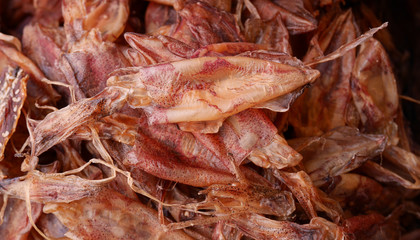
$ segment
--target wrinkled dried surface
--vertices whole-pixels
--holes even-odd
[[[316,136],[336,127],[349,124],[351,127],[357,119],[353,119],[352,113],[350,83],[351,72],[355,61],[355,49],[348,52],[342,57],[334,61],[319,64],[316,69],[329,74],[323,74],[313,87],[307,89],[300,99],[299,97],[292,109],[291,122],[299,136]],[[312,55],[319,54],[318,50],[325,55],[336,49],[340,46],[356,38],[356,27],[353,22],[353,16],[350,10],[332,19],[325,18],[320,24],[329,24],[326,29],[320,29],[317,35],[314,37],[319,43],[318,49],[314,47],[308,51],[306,58],[311,58]]]
[[[4,66],[3,73],[1,77],[0,85],[1,89],[0,102],[0,118],[1,116],[0,125],[0,152],[1,156],[0,161],[4,156],[4,151],[7,143],[10,138],[15,130],[26,96],[26,83],[29,77],[18,67],[14,69],[9,66]]]
[[[298,152],[303,155],[303,163],[307,172],[316,185],[320,185],[329,178],[337,176],[350,171],[362,165],[364,162],[377,156],[383,152],[386,144],[386,137],[382,135],[364,134],[359,133],[357,129],[346,127],[340,127],[325,134],[320,137],[312,138],[293,139],[289,141],[289,144],[296,149],[302,149]]]
[[[333,223],[329,222],[322,218],[313,218],[309,224],[301,225],[292,222],[284,221],[276,221],[254,214],[244,218],[234,219],[238,228],[242,230],[247,235],[256,239],[322,239],[344,239],[345,236],[342,229]]]
[[[47,236],[51,238],[65,238],[64,234],[69,230],[59,221],[57,217],[56,217],[52,214],[42,214],[37,222],[38,225],[42,230],[45,234]]]
[[[333,221],[338,222],[342,216],[342,210],[338,203],[332,199],[329,199],[325,194],[315,187],[311,181],[309,176],[305,172],[301,171],[294,173],[290,173],[279,171],[275,171],[274,174],[276,177],[288,186],[290,190],[297,199],[302,207],[310,218],[311,219],[317,216],[317,211],[322,211],[326,213]]]
[[[64,21],[65,22],[64,26],[66,33],[69,42],[80,39],[85,33],[91,29],[96,28],[101,32],[102,38],[113,42],[123,32],[129,13],[128,4],[127,0],[97,1],[86,1],[64,0],[62,9]]]
[[[326,190],[330,197],[338,201],[343,209],[348,209],[354,212],[362,212],[372,210],[376,210],[385,214],[395,207],[401,196],[396,193],[395,190],[389,187],[384,187],[373,179],[354,173],[346,173],[332,179]]]
[[[73,239],[77,238],[86,239],[148,239],[191,239],[188,235],[179,230],[167,232],[165,230],[158,220],[157,213],[153,210],[140,203],[127,198],[116,192],[111,190],[105,190],[96,197],[91,197],[65,204],[53,203],[44,206],[44,212],[53,214],[69,229],[64,235]],[[74,221],[77,218],[82,221]]]
[[[81,99],[85,97],[84,93],[81,90],[74,75],[74,72],[67,59],[63,55],[63,49],[65,42],[64,30],[59,28],[49,28],[38,24],[26,26],[23,33],[22,42],[24,51],[40,68],[49,80],[60,82],[72,86],[76,99]],[[69,103],[71,102],[69,89],[65,87],[59,87],[58,90]]]
[[[171,154],[169,150],[165,149],[165,147],[160,145],[155,141],[141,134],[140,133],[132,152],[128,153],[125,160],[125,164],[131,166],[135,166],[158,177],[195,186],[207,186],[218,183],[229,183],[234,181],[234,176],[215,170],[210,170],[200,167],[196,167],[180,162],[175,155]]]
[[[420,184],[420,159],[413,151],[399,104],[399,71],[392,68],[394,63],[407,61],[408,54],[399,53],[389,34],[383,30],[389,24],[380,22],[366,4],[355,1],[261,0],[155,0],[145,1],[107,0],[1,1],[0,41],[0,239],[326,239],[416,239],[419,235],[420,207],[418,203]]]
[[[0,226],[0,233],[3,239],[27,239],[27,238],[32,227],[29,221],[27,213],[28,213],[27,208],[25,201],[17,199],[8,199],[6,209],[4,215],[3,222]],[[38,203],[31,203],[32,217],[35,221],[40,215],[42,211],[42,205]]]
[[[68,176],[49,174],[44,175],[43,173],[37,171],[33,171],[24,177],[24,179],[18,178],[9,179],[2,181],[0,187],[3,194],[11,195],[24,200],[29,194],[29,198],[33,201],[42,203],[49,202],[71,202],[88,196],[95,195],[100,190],[101,186],[89,181],[73,175]]]
[[[282,0],[278,0],[273,2],[266,0],[256,0],[251,2],[255,5],[263,20],[267,20],[272,19],[274,15],[279,14],[282,18],[287,28],[291,34],[297,34],[311,31],[315,29],[317,22],[315,18],[304,8],[302,1],[293,1],[293,2]]]
[[[108,75],[113,71],[119,68],[131,66],[114,43],[105,41],[100,38],[100,33],[96,29],[90,31],[87,35],[80,39],[76,43],[72,45],[70,52],[64,55],[74,72],[78,85],[83,93],[88,97],[94,96],[105,88]]]
[[[129,75],[112,77],[108,81],[108,86],[122,86],[128,88],[133,88],[137,98],[144,98],[141,103],[129,102],[133,107],[144,107],[144,102],[148,103],[145,108],[149,115],[150,124],[198,121],[214,121],[222,119],[266,101],[278,97],[314,81],[318,75],[318,71],[307,68],[299,68],[279,63],[242,57],[202,57],[194,59],[178,61],[166,64],[161,64],[134,69],[137,73]],[[249,65],[250,60],[253,64]]]
[[[119,107],[121,99],[125,99],[124,92],[116,91],[111,91],[110,95],[106,90],[101,94],[89,99],[84,99],[57,111],[53,112],[37,124],[33,134],[33,143],[32,156],[36,157],[54,145],[64,140],[76,131],[78,127],[88,122],[92,119],[98,116],[109,115],[115,107]],[[111,102],[117,106],[108,103]]]
[[[385,51],[379,41],[374,39],[370,39],[362,45],[355,62],[355,65],[353,70],[351,84],[353,100],[360,115],[360,119],[363,125],[364,131],[374,133],[381,133],[388,136],[393,145],[397,144],[398,138],[395,124],[393,121],[396,117],[398,106],[398,95],[396,85],[396,81],[392,70],[390,61],[386,55]]]
[[[213,43],[242,41],[243,37],[238,30],[240,30],[233,16],[223,11],[219,11],[218,9],[208,5],[206,3],[198,1],[188,1],[178,13],[181,18],[186,21],[186,24],[200,46],[205,46]]]

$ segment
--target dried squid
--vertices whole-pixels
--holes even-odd
[[[0,17],[0,234],[3,239],[397,239],[413,239],[419,236],[420,157],[410,141],[399,102],[398,73],[393,68],[396,60],[387,55],[400,56],[388,31],[366,4],[355,1],[214,0],[84,1],[80,0],[34,1],[4,0]]]

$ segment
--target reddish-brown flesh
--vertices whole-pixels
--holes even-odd
[[[396,76],[391,69],[400,56],[389,35],[372,35],[387,25],[367,30],[381,24],[365,4],[354,1],[262,0],[164,0],[136,1],[120,0],[98,1],[31,1],[7,0],[1,2],[0,37],[0,219],[0,239],[176,239],[393,239],[416,239],[418,235],[420,172],[420,158],[410,151],[409,140],[400,111]],[[391,50],[393,58],[388,57],[386,50]]]

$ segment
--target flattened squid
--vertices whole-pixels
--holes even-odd
[[[294,128],[297,136],[301,137],[306,136],[318,136],[327,131],[339,126],[357,126],[358,119],[354,117],[356,110],[351,101],[351,92],[350,79],[356,55],[356,50],[354,49],[349,51],[342,57],[334,61],[319,64],[315,67],[322,73],[321,78],[297,100],[291,109],[290,122]],[[353,18],[353,13],[349,10],[343,13],[334,13],[338,16],[325,16],[321,19],[318,33],[312,41],[319,41],[319,47],[314,46],[310,48],[305,57],[305,62],[315,57],[319,56],[320,52],[327,54],[335,50],[342,45],[356,39],[357,30]]]
[[[303,163],[306,171],[310,176],[315,185],[319,186],[332,177],[337,176],[355,169],[368,160],[380,155],[384,150],[387,143],[387,139],[384,135],[366,134],[360,133],[356,128],[346,127],[340,127],[330,131],[319,137],[312,137],[290,140],[289,143],[293,148],[298,150],[303,156]]]
[[[318,71],[308,68],[301,68],[279,63],[252,58],[234,56],[236,57],[204,57],[173,62],[164,64],[160,64],[127,70],[135,74],[115,76],[108,79],[108,86],[118,86],[132,89],[128,101],[132,107],[142,107],[149,115],[149,124],[166,123],[193,122],[203,122],[214,123],[234,114],[290,92],[314,81],[319,75]]]

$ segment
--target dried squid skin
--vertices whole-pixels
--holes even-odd
[[[198,1],[187,1],[181,8],[178,13],[183,20],[185,18],[186,24],[200,46],[205,46],[213,43],[228,42],[236,42],[243,41],[244,39],[239,30],[239,26],[237,24],[233,15],[227,12],[218,10],[217,8],[211,6],[204,2]]]
[[[153,35],[163,35],[168,36],[185,43],[186,44],[194,48],[197,48],[201,46],[193,34],[190,30],[186,20],[187,19],[178,17],[177,22],[171,25],[166,25],[161,27],[157,30],[154,32],[150,34]]]
[[[419,156],[418,156],[413,153],[396,146],[390,146],[385,149],[384,154],[385,159],[400,168],[404,170],[417,182],[418,179],[420,179],[420,160]]]
[[[128,63],[130,63],[131,66],[144,66],[149,64],[150,63],[150,59],[149,61],[148,56],[145,56],[131,47],[123,46],[118,46],[118,47],[122,55],[124,56]]]
[[[190,166],[178,160],[176,156],[172,153],[164,146],[163,146],[156,141],[148,137],[143,134],[139,133],[136,140],[133,150],[128,153],[123,163],[128,167],[137,167],[157,177],[190,185],[200,187],[205,187],[214,184],[225,184],[235,182],[235,177],[232,175],[222,171],[218,171],[207,168]]]
[[[33,228],[29,220],[27,213],[28,213],[27,208],[26,202],[24,200],[9,198],[7,201],[7,205],[4,217],[3,222],[0,226],[0,235],[2,239],[7,240],[24,240],[28,238],[29,231]],[[36,221],[42,212],[42,204],[38,203],[31,203],[31,212],[33,220]],[[0,195],[1,199],[3,199],[3,195]]]
[[[147,7],[145,15],[145,29],[147,34],[151,34],[152,33],[161,27],[165,25],[170,25],[175,23],[176,21],[176,12],[172,7],[159,4],[151,1]]]
[[[299,68],[306,68],[305,64],[295,57],[292,56],[286,53],[282,52],[275,51],[263,49],[257,49],[241,53],[240,56],[248,57],[265,60],[284,64]]]
[[[291,147],[288,144],[284,138],[278,134],[276,134],[272,142],[266,146],[254,149],[248,156],[247,158],[251,161],[256,165],[265,168],[269,168],[282,169],[287,167],[291,167],[295,166],[301,162],[302,156]]]
[[[163,226],[159,223],[157,213],[152,209],[139,202],[128,198],[112,190],[105,189],[95,197],[90,197],[69,203],[53,203],[45,205],[43,209],[45,213],[52,213],[68,228],[68,232],[64,235],[72,239],[173,239],[192,239],[181,230],[166,232]],[[77,223],[74,219],[78,219]]]
[[[139,98],[143,96],[153,101],[153,105],[144,108],[149,115],[149,123],[153,124],[158,123],[185,122],[210,121],[220,120],[258,104],[283,95],[314,81],[318,76],[318,71],[307,68],[299,68],[279,63],[236,56],[234,57],[204,57],[145,67],[134,69],[138,72],[130,76],[114,76],[108,80],[108,87],[112,85],[130,87],[139,92]],[[252,66],[248,62],[253,62]],[[138,107],[142,107],[141,103]]]
[[[374,212],[364,215],[360,215],[351,217],[345,220],[343,224],[343,229],[347,236],[353,239],[386,239],[395,240],[400,239],[399,225],[398,220],[394,219],[392,215],[386,218],[380,214]]]
[[[120,169],[129,171],[132,177],[136,182],[137,185],[142,189],[153,196],[157,197],[160,191],[157,187],[161,179],[158,178],[146,172],[140,168],[133,166],[129,166],[125,168],[124,164],[124,160],[126,159],[127,154],[131,151],[133,147],[126,144],[118,143],[114,141],[104,141],[103,143],[110,155],[119,167]],[[129,192],[128,190],[125,192]]]
[[[271,186],[264,186],[253,183],[247,184],[242,184],[233,184],[227,185],[217,184],[209,186],[208,188],[200,192],[200,194],[206,194],[206,200],[202,203],[198,203],[198,209],[203,208],[205,209],[212,205],[221,209],[219,211],[232,214],[241,212],[261,214],[265,214],[275,216],[279,219],[288,219],[296,209],[294,200],[291,192],[276,189]]]
[[[188,45],[173,38],[160,35],[156,36],[151,36],[133,33],[125,33],[124,36],[129,45],[134,49],[141,53],[147,61],[145,65],[160,63],[164,62],[181,60],[182,59],[187,57],[184,55],[175,54],[174,50],[178,52],[185,54],[191,49]],[[163,38],[172,44],[169,45],[174,47],[176,49],[170,48],[163,42]]]
[[[217,57],[228,56],[234,56],[249,51],[253,51],[268,48],[260,44],[241,42],[225,42],[212,44],[198,48],[194,48],[178,40],[168,36],[157,34],[159,35],[152,36],[128,32],[124,34],[126,40],[133,49],[129,49],[131,53],[134,50],[138,54],[140,54],[142,61],[129,61],[134,66],[142,66],[159,63],[182,60],[182,59],[195,58],[207,56]]]
[[[96,29],[92,29],[71,46],[68,53],[64,54],[64,57],[69,63],[74,72],[77,81],[77,85],[86,96],[87,97],[93,97],[106,87],[106,80],[111,72],[117,69],[131,66],[116,44],[109,41],[104,41],[101,39],[100,32]]]
[[[38,23],[34,23],[25,27],[23,39],[25,52],[38,64],[51,80],[63,83],[69,85],[73,88],[77,100],[87,97],[93,96],[101,91],[104,87],[109,73],[118,68],[130,66],[130,64],[121,52],[117,45],[111,42],[112,39],[104,38],[103,32],[109,33],[113,30],[98,29],[94,26],[84,25],[82,29],[78,29],[83,32],[76,39],[70,40],[65,38],[63,29],[58,27],[47,27],[43,26]],[[80,5],[75,9],[87,7],[81,2],[72,2],[68,1],[67,6],[64,2],[64,9],[73,10],[71,6]],[[92,3],[100,9],[93,10],[101,11],[115,3]],[[65,94],[68,102],[71,100],[69,96],[68,88],[61,87],[60,91]],[[73,20],[80,23],[81,19]],[[69,28],[65,28],[68,34]]]
[[[63,17],[62,12],[62,1],[58,0],[35,0],[33,4],[35,5],[35,10],[34,19],[32,19],[32,22],[38,22],[41,24],[45,26],[58,26],[60,21]]]
[[[206,56],[233,56],[238,55],[245,52],[266,49],[266,47],[259,44],[244,42],[226,42],[222,43],[217,43],[208,45],[200,48],[195,51],[191,56],[191,58],[201,57]]]
[[[143,134],[161,144],[176,155],[179,161],[190,166],[206,168],[233,174],[235,173],[229,156],[232,156],[238,166],[250,153],[252,156],[252,160],[256,161],[264,158],[267,164],[282,168],[295,165],[301,160],[300,155],[287,145],[287,142],[278,135],[275,127],[260,110],[251,109],[233,116],[225,122],[218,134],[207,134],[191,133],[182,131],[174,124],[170,124],[148,125],[146,116],[143,115],[138,118],[131,117],[121,114],[115,114],[111,116],[103,118],[102,122],[106,120],[109,124],[109,129],[114,128],[121,129],[116,131],[124,132],[131,127],[131,131],[135,131],[133,127],[138,126]],[[129,139],[135,138],[137,134],[131,133]],[[109,132],[107,129],[101,129],[102,134]],[[119,140],[114,138],[122,134],[114,134],[112,139]],[[134,145],[131,141],[127,141],[126,144]],[[252,151],[259,150],[258,154]],[[247,132],[247,134],[241,134],[241,132]]]
[[[193,53],[196,49],[190,46],[185,43],[165,35],[155,35],[156,39],[160,41],[162,45],[173,54],[182,58],[189,58]],[[157,51],[157,54],[159,54],[159,51]]]
[[[108,150],[118,162],[123,163],[126,157],[120,157],[118,151],[123,152],[122,156],[128,156],[128,152],[133,151],[131,145],[139,144],[135,140],[140,134],[144,140],[140,143],[146,145],[150,144],[161,150],[160,155],[166,154],[168,156],[172,156],[173,159],[177,159],[177,163],[199,169],[205,169],[211,171],[215,171],[215,175],[221,175],[217,172],[228,174],[236,174],[229,157],[226,147],[233,147],[232,144],[225,146],[225,142],[219,139],[205,138],[201,135],[193,134],[179,130],[175,124],[148,125],[146,116],[142,115],[137,118],[128,116],[121,114],[114,114],[101,120],[110,123],[109,128],[116,127],[119,129],[132,129],[129,131],[140,131],[139,133],[129,134],[130,138],[134,138],[133,143],[127,142],[128,145],[115,146],[115,150],[112,143]],[[266,184],[266,180],[248,168],[244,167],[240,169],[246,177],[251,181],[264,185]],[[126,166],[133,170],[141,170],[142,164],[138,164],[139,157],[136,160],[126,161]],[[147,167],[152,174],[158,174],[161,178],[173,180],[173,175],[168,171],[169,175],[163,172],[158,173],[156,169]],[[264,137],[258,144],[266,144],[270,142],[270,135]],[[162,161],[160,156],[153,157],[154,155],[150,154],[148,159],[159,162]],[[238,135],[231,134],[231,139]],[[106,134],[106,131],[99,133]],[[152,186],[149,190],[153,189]]]
[[[62,9],[64,20],[64,26],[66,33],[68,44],[78,40],[91,29],[96,28],[100,31],[102,39],[109,41],[115,41],[123,31],[129,15],[129,0],[96,1],[92,0],[86,1],[64,0],[62,4]]]
[[[204,134],[195,132],[193,133],[200,142],[213,152],[217,156],[221,159],[225,159],[228,155],[231,156],[237,165],[242,164],[246,157],[257,165],[266,167],[270,166],[274,166],[280,169],[289,166],[294,166],[301,160],[301,156],[297,152],[290,148],[282,137],[277,134],[277,129],[263,112],[257,109],[249,109],[227,118],[217,133],[213,134]],[[223,162],[229,162],[228,159]]]
[[[351,84],[353,100],[359,113],[364,132],[373,133],[379,133],[386,134],[389,138],[392,145],[396,145],[398,142],[397,130],[394,130],[397,125],[393,122],[397,115],[398,107],[398,96],[396,82],[392,69],[391,63],[385,50],[382,46],[379,41],[372,38],[362,44],[356,59],[352,74]]]
[[[93,126],[98,134],[100,134],[100,139],[111,139],[119,143],[123,143],[131,146],[134,145],[136,135],[137,135],[138,128],[137,124],[139,120],[137,117],[128,115],[118,112],[111,115],[102,118],[97,121],[93,122]],[[71,137],[77,139],[82,139],[91,140],[92,136],[88,129],[80,129]]]
[[[226,223],[225,221],[219,221],[214,229],[212,236],[212,239],[241,239],[243,235],[239,230],[234,227],[227,224]]]
[[[58,94],[48,85],[42,83],[40,78],[43,78],[43,73],[25,56],[21,52],[21,44],[19,40],[12,36],[0,33],[0,118],[0,161],[4,160],[7,142],[12,138],[13,133],[17,130],[22,108],[26,105],[26,112],[30,111],[32,117],[37,118],[41,117],[42,111],[32,105],[36,103],[41,105],[46,104],[51,104],[57,100]],[[14,152],[10,151],[8,156],[13,156]],[[14,144],[18,143],[15,138]],[[26,130],[21,131],[16,131],[21,133]]]
[[[156,36],[169,51],[178,56],[184,58],[188,58],[193,54],[194,48],[184,43],[165,35],[156,35]]]
[[[26,176],[22,177],[0,180],[0,192],[8,195],[14,198],[25,200],[27,193],[31,201],[40,203],[53,202],[71,202],[89,196],[94,196],[101,190],[101,186],[98,184],[94,184],[90,181],[74,175],[65,176],[54,174],[45,174],[35,170],[29,172]]]
[[[94,98],[82,100],[63,109],[52,113],[37,125],[34,131],[34,140],[32,156],[37,156],[59,142],[73,134],[77,130],[80,125],[102,116],[109,114],[114,110],[111,109],[119,109],[121,103],[124,103],[126,91],[119,92],[119,88],[115,92],[111,88]],[[264,146],[272,140],[268,138],[266,144],[260,146]],[[28,165],[32,167],[33,163]]]
[[[109,108],[118,108],[118,103],[112,103],[115,102],[119,102],[124,101],[125,98],[118,91],[114,91],[110,88],[96,97],[91,99],[86,99],[79,102],[57,112],[53,113],[45,119],[35,128],[34,135],[35,148],[33,151],[33,156],[37,156],[44,151],[60,141],[67,136],[68,137],[76,131],[77,127],[93,118],[97,115],[97,111]],[[107,104],[101,103],[108,100],[104,99],[106,95],[111,93],[114,99],[111,98]],[[58,120],[57,116],[65,117],[66,119],[70,119],[70,121],[64,121]],[[63,138],[62,134],[58,134],[54,131],[64,132],[65,136]],[[109,110],[104,111],[106,112],[99,114],[108,114]],[[75,117],[67,118],[71,115]]]
[[[361,168],[361,170],[363,173],[379,182],[386,183],[395,183],[400,185],[408,189],[419,189],[420,187],[420,179],[418,178],[414,178],[414,182],[405,178],[394,172],[386,168],[375,162],[371,161],[367,161]]]
[[[327,186],[321,186],[326,189],[328,196],[339,202],[342,208],[350,210],[354,215],[367,212],[373,210],[377,211],[382,214],[387,214],[398,205],[397,204],[401,197],[396,191],[391,188],[382,185],[378,182],[370,178],[354,173],[346,173],[332,179],[331,183]]]
[[[372,161],[367,161],[363,166],[361,170],[367,175],[371,177],[380,182],[387,183],[395,183],[400,185],[408,189],[420,189],[420,178],[419,157],[414,154],[396,146],[388,146],[385,150],[383,155],[385,160],[383,166],[377,163]],[[387,163],[391,163],[391,167],[386,168]]]
[[[10,66],[1,66],[0,87],[0,156],[0,161],[4,159],[4,154],[7,142],[8,142],[15,130],[19,119],[24,102],[26,98],[26,86],[28,79],[28,75],[23,72],[19,67],[13,68]]]
[[[263,21],[260,19],[248,19],[245,23],[245,29],[246,37],[247,41],[265,46],[269,50],[273,50],[286,53],[292,56],[292,50],[289,41],[289,34],[286,28],[283,23],[281,16],[278,14],[271,19],[267,21]]]
[[[294,102],[304,91],[311,84],[308,84],[291,92],[282,96],[273,99],[258,105],[253,108],[267,109],[272,111],[273,112],[281,113],[286,112],[288,111]]]
[[[279,14],[281,16],[284,23],[291,35],[299,34],[311,31],[317,28],[317,22],[310,12],[305,9],[302,1],[290,1],[280,0],[272,2],[268,0],[253,0],[252,3],[256,8],[263,20],[268,20],[272,19],[275,15]]]
[[[14,37],[10,38],[11,36],[0,34],[0,51],[3,56],[2,59],[3,59],[2,66],[6,61],[10,64],[19,66],[25,73],[29,75],[29,79],[27,85],[27,101],[31,103],[31,106],[36,102],[41,105],[54,104],[61,96],[53,89],[51,85],[42,82],[42,79],[45,77],[42,71],[27,57],[21,52],[21,44],[17,40],[13,40]],[[40,117],[40,110],[32,106],[31,109],[33,112],[33,116]]]
[[[78,168],[82,166],[86,163],[77,149],[72,145],[70,140],[66,140],[55,146],[54,149],[57,155],[57,158],[60,164],[60,171],[67,171]],[[103,177],[102,171],[98,168],[92,165],[88,165],[79,175],[85,178],[93,180],[94,179],[102,179]]]
[[[52,214],[46,214],[42,213],[37,222],[37,225],[40,229],[47,237],[55,239],[69,239],[64,236],[64,234],[69,230]]]
[[[178,128],[176,124],[167,124],[149,125],[147,122],[147,117],[143,115],[139,120],[137,124],[140,126],[140,131],[168,148],[171,152],[175,153],[179,159],[179,161],[190,166],[206,168],[229,173],[233,173],[230,161],[222,156],[215,154],[199,141],[192,133],[183,131]]]
[[[56,82],[60,82],[72,86],[76,100],[82,99],[86,97],[82,90],[80,88],[73,69],[68,60],[63,56],[64,52],[65,37],[63,29],[46,27],[34,22],[33,24],[29,24],[24,28],[22,40],[24,53],[36,63],[45,74],[47,78]],[[59,86],[58,90],[69,103],[71,103],[71,96],[68,88]]]
[[[346,239],[342,228],[331,222],[319,217],[313,218],[309,224],[300,225],[296,223],[287,221],[275,221],[256,214],[249,214],[245,216],[234,217],[231,222],[235,223],[236,227],[246,235],[253,238],[258,239],[294,239],[299,240],[304,239],[310,240],[314,239],[319,240],[323,239],[332,240]]]
[[[267,48],[266,46],[259,44],[243,42],[225,42],[212,44],[198,48],[194,48],[180,41],[165,35],[161,35],[151,36],[133,33],[125,33],[124,35],[126,40],[130,45],[134,49],[143,55],[146,60],[143,65],[160,63],[180,60],[190,58],[195,58],[207,56],[217,57],[218,56],[234,56],[249,51],[253,51]],[[135,66],[140,66],[138,65],[132,64]]]
[[[315,67],[323,74],[310,88],[305,91],[301,97],[297,99],[291,110],[290,117],[290,123],[294,128],[297,136],[318,136],[327,131],[339,126],[358,126],[357,116],[355,117],[354,105],[351,101],[351,91],[350,80],[355,60],[356,54],[355,49],[349,51],[342,57],[333,61],[319,64]],[[321,20],[320,25],[324,26],[314,37],[319,42],[319,46],[324,55],[336,49],[342,45],[355,39],[357,32],[357,27],[354,22],[351,10],[341,13],[336,13],[337,16],[324,16]],[[308,52],[304,59],[311,59],[315,56],[319,56],[319,49],[313,47]]]
[[[201,0],[198,2],[202,2],[214,7],[222,11],[230,12],[231,10],[232,1],[230,0]],[[177,9],[181,8],[186,2],[190,2],[192,1],[184,0],[150,0],[150,2],[154,3],[158,3],[164,5],[171,6]]]
[[[49,114],[35,127],[31,141],[32,148],[30,158],[26,159],[26,166],[23,168],[28,170],[34,168],[37,162],[36,157],[58,143],[63,141],[75,132],[82,125],[96,118],[106,115],[110,115],[116,109],[120,109],[125,102],[127,91],[116,88],[109,88],[92,98],[86,98],[79,101],[57,111],[55,111]]]
[[[303,157],[303,163],[307,172],[316,186],[320,186],[330,178],[353,170],[362,165],[364,162],[377,156],[384,151],[387,141],[386,136],[377,134],[362,134],[356,128],[346,127],[340,127],[330,131],[319,137],[296,139],[289,140],[289,144],[294,148],[298,150]]]
[[[170,189],[165,189],[165,201],[170,204],[180,204],[185,206],[190,204],[195,205],[198,200],[191,196],[188,189],[181,187],[176,186]],[[170,214],[174,219],[174,224],[181,223],[187,221],[200,221],[204,222],[208,219],[211,219],[211,217],[204,216],[188,210],[177,207],[169,207],[168,212],[169,210]],[[204,224],[202,225],[196,225],[183,229],[188,235],[195,239],[212,239],[213,228]]]
[[[101,139],[108,138],[127,145],[119,150],[130,148],[136,144],[136,138],[139,134],[144,134],[147,139],[151,139],[175,155],[179,161],[190,166],[206,168],[229,173],[233,173],[229,159],[218,158],[221,156],[216,156],[213,152],[200,142],[196,138],[192,133],[188,132],[182,131],[174,124],[167,124],[149,125],[147,122],[147,117],[138,110],[139,114],[136,117],[118,113],[105,117],[94,123],[95,127],[100,135]],[[117,157],[122,164],[124,157]],[[118,151],[118,149],[111,151]]]
[[[334,222],[338,222],[342,219],[343,215],[343,211],[340,206],[338,202],[330,198],[313,184],[310,178],[307,173],[303,171],[295,172],[287,172],[279,170],[274,170],[274,176],[283,182],[290,190],[297,199],[300,204],[310,219],[317,217],[317,211],[322,211],[326,213]]]
[[[205,2],[211,6],[215,7],[220,10],[223,11],[227,12],[231,12],[232,2],[232,0],[203,0],[203,2]]]
[[[239,31],[239,27],[233,15],[230,13],[217,8],[227,6],[229,1],[193,1],[173,1],[165,2],[162,4],[174,5],[178,15],[177,22],[169,25],[164,25],[149,34],[156,35],[164,35],[169,36],[185,43],[194,48],[214,43],[238,41],[243,41],[243,37]],[[211,6],[214,2],[216,6]]]
[[[209,146],[214,151],[217,156],[224,157],[231,154],[237,165],[240,165],[245,158],[249,155],[252,150],[269,145],[273,140],[277,132],[277,130],[267,117],[260,110],[254,109],[249,109],[231,116],[225,120],[218,133],[214,134],[204,134],[194,133],[195,136],[205,145]]]
[[[123,53],[123,49],[113,42],[123,33],[129,13],[129,4],[127,0],[97,1],[77,1],[69,0],[63,2],[64,30],[66,34],[66,39],[65,43],[62,47],[63,51],[59,57],[58,66],[64,65],[64,73],[70,85],[82,91],[77,94],[91,97],[95,95],[105,88],[107,79],[109,73],[118,68],[127,67],[131,65]],[[53,58],[50,62],[56,63]]]

